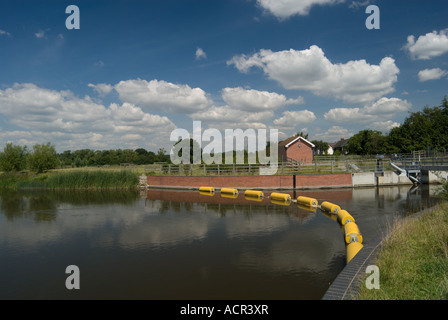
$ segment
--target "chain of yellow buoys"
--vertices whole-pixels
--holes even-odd
[[[363,238],[353,216],[345,210],[341,209],[341,207],[328,201],[324,201],[319,205],[318,200],[310,197],[300,196],[293,200],[289,194],[274,192],[269,195],[269,197],[272,203],[280,205],[289,205],[293,202],[295,202],[299,208],[314,212],[316,211],[316,208],[320,208],[322,212],[328,214],[330,218],[339,222],[344,231],[344,237],[346,245],[346,258],[348,264],[363,247]],[[245,199],[251,201],[262,201],[265,197],[264,192],[257,190],[245,190],[244,195]],[[239,194],[238,189],[232,188],[221,188],[220,193],[221,197],[230,198],[237,198]],[[200,194],[210,196],[214,196],[216,192],[214,187],[200,187],[199,190]]]

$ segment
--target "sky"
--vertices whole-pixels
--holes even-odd
[[[184,129],[193,134],[193,121],[200,121],[201,130],[216,129],[224,135],[225,129],[278,130],[279,141],[299,132],[307,133],[309,140],[322,140],[330,143],[349,138],[363,129],[378,130],[386,134],[394,127],[399,126],[411,112],[439,105],[448,91],[448,2],[444,0],[199,0],[92,0],[86,1],[40,0],[0,0],[0,150],[8,142],[29,146],[51,142],[57,151],[85,149],[101,150],[142,148],[156,152],[161,148],[169,151],[173,143],[170,138],[174,129]]]

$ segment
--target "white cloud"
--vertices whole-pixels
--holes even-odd
[[[308,110],[303,110],[299,111],[285,111],[280,118],[274,120],[274,125],[277,126],[284,128],[282,129],[289,128],[295,128],[297,125],[308,124],[316,120],[316,117],[314,113]]]
[[[9,123],[19,127],[16,131],[0,131],[0,142],[5,142],[13,139],[17,143],[30,145],[50,141],[60,150],[88,148],[99,149],[110,149],[132,147],[152,147],[156,150],[160,147],[167,148],[170,144],[169,138],[170,134],[176,127],[166,116],[161,116],[144,112],[141,108],[130,103],[112,104],[108,107],[95,102],[88,96],[82,98],[76,97],[71,91],[59,91],[41,88],[33,84],[15,84],[14,86],[0,91],[0,115]]]
[[[318,133],[314,134],[312,140],[321,140],[329,143],[333,143],[338,141],[342,138],[347,139],[354,135],[354,133],[343,127],[339,126],[331,126],[328,130],[322,133]]]
[[[365,106],[361,111],[369,115],[386,116],[391,116],[399,112],[405,112],[409,110],[412,106],[407,100],[403,100],[396,98],[387,98],[383,97],[374,103],[370,105]]]
[[[88,84],[88,86],[93,88],[99,95],[103,97],[110,93],[114,88],[112,85],[108,84],[100,83],[100,84],[93,85],[95,84]]]
[[[294,90],[306,90],[320,96],[330,96],[351,104],[368,103],[394,91],[393,86],[397,80],[399,70],[393,58],[387,57],[383,58],[379,65],[372,65],[363,60],[349,61],[344,64],[334,64],[326,58],[322,49],[314,45],[306,50],[298,51],[293,49],[275,52],[268,50],[262,50],[249,57],[245,55],[236,56],[226,63],[232,64],[241,72],[246,73],[253,67],[261,68],[270,78],[280,83],[285,89]]]
[[[153,80],[149,81],[137,79],[133,80],[121,81],[114,86],[119,95],[120,100],[124,102],[128,102],[142,107],[151,111],[158,110],[175,113],[192,113],[207,108],[211,103],[202,89],[198,88],[192,88],[187,85],[183,85],[175,84],[161,80]]]
[[[408,51],[413,59],[428,60],[439,56],[444,54],[448,52],[448,29],[444,29],[439,32],[435,31],[426,34],[418,37],[417,42],[414,35],[409,35],[407,39],[407,43],[404,48]]]
[[[388,121],[384,121],[374,122],[372,123],[369,128],[372,130],[376,130],[381,131],[385,133],[389,132],[392,129],[400,126],[400,124],[391,120],[386,120]]]
[[[11,33],[8,32],[0,29],[0,35],[4,35],[10,37],[12,36]]]
[[[227,105],[223,106],[213,106],[206,110],[191,114],[191,118],[194,120],[200,120],[205,122],[210,127],[218,129],[233,128],[251,128],[255,129],[262,128],[266,128],[266,122],[271,120],[274,116],[274,112],[270,110],[265,111],[253,112],[239,110]]]
[[[345,2],[345,0],[282,0],[257,0],[258,5],[270,12],[275,16],[280,19],[285,19],[291,16],[296,15],[308,15],[310,10],[312,6],[319,5],[333,5],[333,4]]]
[[[105,64],[103,64],[105,63],[101,60],[94,62],[94,66],[99,67],[104,67]]]
[[[361,7],[365,7],[369,5],[370,4],[370,0],[367,0],[363,1],[352,1],[352,2],[349,6],[349,8],[354,9],[359,9]]]
[[[440,69],[441,68],[433,68],[431,69],[425,69],[418,72],[419,81],[422,82],[431,80],[435,80],[440,79],[445,76],[448,75],[448,71]]]
[[[45,35],[45,31],[41,30],[39,30],[39,31],[35,33],[35,36],[38,38],[43,38]]]
[[[143,133],[147,131],[147,128],[158,129],[165,128],[169,128],[174,129],[175,126],[173,124],[166,116],[162,116],[150,114],[143,112],[141,108],[129,103],[123,103],[121,106],[116,104],[112,104],[108,107],[111,111],[111,116],[114,122],[114,130],[121,132],[139,132]]]
[[[207,58],[207,56],[205,52],[204,52],[202,48],[197,48],[195,55],[196,56],[196,60],[205,59]]]
[[[249,90],[239,87],[235,88],[224,88],[222,91],[222,98],[226,103],[236,109],[247,111],[253,111],[274,110],[289,105],[294,105],[303,104],[304,102],[303,98],[299,97],[296,99],[288,99],[283,95],[273,92],[261,91],[250,89]]]
[[[254,129],[267,128],[269,124],[275,116],[274,110],[287,106],[303,104],[304,102],[303,98],[289,99],[285,96],[274,92],[262,91],[251,89],[246,89],[239,87],[234,88],[224,88],[222,91],[222,98],[226,104],[222,106],[213,105],[207,109],[196,112],[190,115],[193,120],[200,120],[210,127],[218,129],[235,128],[250,128]],[[308,117],[309,113],[306,114],[300,110],[300,115]],[[297,117],[299,113],[293,113]]]
[[[387,98],[383,97],[377,101],[362,108],[333,108],[324,114],[324,118],[329,121],[338,123],[351,122],[356,122],[379,121],[391,118],[398,113],[408,111],[412,106],[408,101],[395,98]]]

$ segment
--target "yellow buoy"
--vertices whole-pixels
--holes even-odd
[[[245,193],[245,197],[248,198],[253,198],[262,200],[264,197],[264,193],[262,191],[252,190],[246,190]]]
[[[308,197],[303,196],[299,196],[297,199],[297,202],[298,204],[310,207],[314,207],[318,205],[318,201],[316,199]]]
[[[221,188],[220,192],[222,196],[223,195],[229,195],[238,196],[238,190],[233,188]]]
[[[347,264],[354,258],[359,251],[363,248],[363,244],[362,244],[358,242],[353,242],[346,245],[346,258]]]
[[[245,198],[244,196],[245,200],[259,202],[263,201],[263,198],[261,198],[250,196],[245,196]]]
[[[229,198],[234,199],[238,198],[238,194],[234,195],[235,194],[222,194],[221,192],[221,197],[224,198]]]
[[[333,214],[337,214],[337,212],[341,210],[340,206],[334,204],[327,201],[325,201],[321,203],[321,209],[325,211]]]
[[[355,222],[355,219],[345,210],[341,210],[337,212],[337,219],[340,224],[344,226],[346,223],[351,222]]]
[[[289,206],[291,204],[291,200],[276,200],[271,198],[271,203],[278,205],[287,206]]]
[[[307,210],[305,211],[313,212],[313,213],[317,211],[317,208],[312,206],[309,206],[301,204],[297,204],[297,207],[300,209]]]
[[[215,191],[215,188],[213,187],[200,187],[199,189],[200,193],[208,193],[214,195]]]
[[[345,240],[348,245],[348,243],[357,242],[362,243],[363,241],[363,239],[358,227],[354,222],[349,222],[344,225],[345,234]]]
[[[201,195],[210,196],[214,196],[214,193],[205,191],[199,191],[200,196]]]
[[[291,201],[291,196],[288,194],[283,193],[279,193],[273,192],[275,193],[271,193],[270,196],[271,199],[276,201],[289,202]]]
[[[326,217],[334,221],[338,220],[337,219],[336,215],[328,213],[329,212],[321,211],[322,214]]]

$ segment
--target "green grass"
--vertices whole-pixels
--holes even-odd
[[[436,209],[432,210],[417,218],[408,218],[398,222],[392,227],[374,263],[380,269],[380,289],[367,289],[363,280],[360,286],[358,299],[363,300],[448,300],[448,204],[445,202]]]

